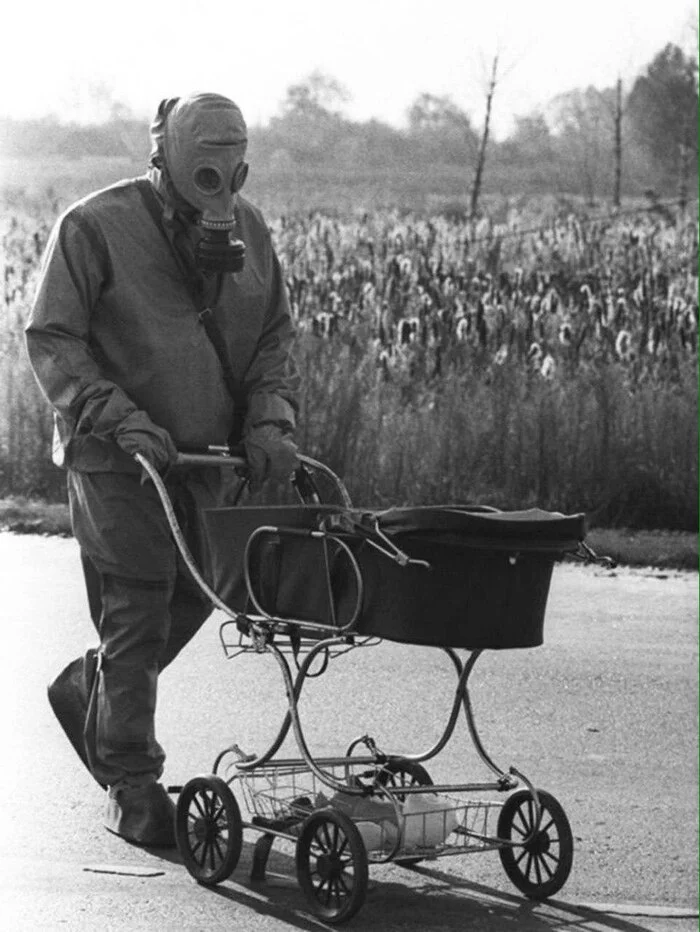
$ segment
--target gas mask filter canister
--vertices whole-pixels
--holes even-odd
[[[248,166],[244,159],[247,143],[247,129],[239,108],[227,98],[213,94],[203,94],[179,99],[171,105],[163,121],[162,154],[168,174],[178,194],[197,211],[201,237],[195,249],[195,258],[198,268],[205,272],[224,273],[241,271],[245,260],[245,245],[234,233],[236,224],[235,215],[236,198],[247,177]]]

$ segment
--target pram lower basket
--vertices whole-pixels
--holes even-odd
[[[534,509],[509,513],[481,507],[452,506],[392,509],[378,512],[358,512],[332,505],[300,505],[292,506],[205,509],[202,515],[212,588],[236,611],[245,614],[251,607],[249,585],[262,608],[272,616],[312,621],[342,627],[352,617],[359,600],[361,609],[349,633],[413,644],[476,649],[506,649],[532,647],[542,644],[544,618],[554,560],[566,552],[575,551],[585,535],[585,518]],[[272,529],[260,536],[248,554],[248,582],[244,566],[245,549],[253,530],[264,526]],[[347,546],[355,558],[362,582],[358,587],[357,574],[339,540]],[[405,563],[392,557],[392,549],[414,562]],[[327,533],[312,537],[298,532],[321,529]]]

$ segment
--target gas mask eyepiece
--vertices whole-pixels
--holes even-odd
[[[226,184],[224,176],[220,168],[213,165],[201,165],[194,170],[193,181],[195,187],[204,197],[218,195],[225,190]],[[236,166],[232,173],[229,185],[230,194],[234,195],[240,191],[247,178],[249,167],[247,162],[241,161]]]

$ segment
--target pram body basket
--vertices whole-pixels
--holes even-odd
[[[575,551],[586,534],[584,515],[568,515],[536,509],[508,512],[485,507],[451,506],[401,508],[361,513],[337,505],[307,505],[207,509],[202,514],[212,586],[228,604],[243,615],[250,609],[249,585],[269,615],[343,626],[360,600],[360,611],[349,633],[413,644],[471,649],[504,649],[534,647],[542,644],[545,612],[554,562],[564,553]],[[248,554],[248,581],[242,559],[252,532],[262,526],[271,529]],[[361,578],[361,586],[338,540],[351,549]],[[297,532],[324,529],[326,533],[311,537]],[[394,548],[411,562],[391,558]],[[391,542],[388,551],[381,540]]]

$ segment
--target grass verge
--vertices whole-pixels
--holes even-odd
[[[597,554],[610,557],[619,564],[625,566],[649,566],[661,569],[698,570],[698,536],[691,532],[682,532],[658,530],[638,530],[593,528],[588,533],[586,541]]]
[[[594,528],[589,531],[586,541],[597,554],[610,557],[622,566],[649,566],[661,569],[698,570],[698,536],[691,532]],[[67,506],[63,504],[50,504],[40,501],[14,497],[0,500],[0,531],[10,531],[16,533],[71,537],[71,530]]]

